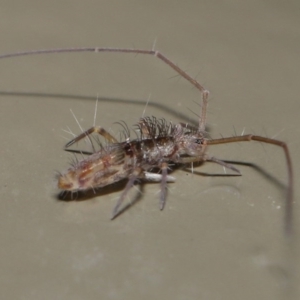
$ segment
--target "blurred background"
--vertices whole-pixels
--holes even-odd
[[[96,123],[118,135],[121,126],[113,123],[122,120],[131,126],[139,120],[149,99],[145,115],[165,118],[169,121],[197,122],[200,100],[199,92],[155,57],[129,54],[80,53],[32,56],[0,60],[1,199],[0,204],[0,293],[2,299],[255,299],[297,299],[299,276],[298,237],[297,227],[299,222],[295,221],[295,234],[288,243],[284,235],[284,210],[287,179],[287,169],[282,149],[255,142],[213,146],[208,149],[209,154],[221,159],[240,162],[241,177],[225,176],[222,166],[207,163],[191,172],[180,170],[173,172],[177,182],[169,185],[168,199],[164,211],[159,211],[158,200],[159,184],[145,184],[139,201],[114,221],[110,221],[111,211],[124,187],[123,183],[107,187],[85,201],[58,201],[54,172],[66,169],[73,155],[62,149],[72,136],[64,131],[81,132],[72,114],[70,108],[84,129],[93,126],[96,98],[98,102]],[[298,1],[86,1],[2,1],[0,5],[0,54],[24,50],[88,46],[157,49],[209,89],[208,130],[213,138],[251,133],[286,141],[291,152],[295,173],[296,199],[298,198],[299,134],[300,5]],[[295,220],[299,215],[299,210],[296,204],[294,210]],[[135,188],[130,195],[128,201],[138,192]]]

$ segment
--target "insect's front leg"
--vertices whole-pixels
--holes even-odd
[[[106,130],[100,126],[94,126],[79,135],[66,144],[65,147],[66,148],[70,147],[72,145],[82,139],[86,137],[90,140],[91,144],[92,142],[89,136],[90,135],[93,133],[97,133],[104,137],[109,143],[118,143],[118,141],[109,133]]]

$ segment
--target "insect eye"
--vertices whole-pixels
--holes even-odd
[[[202,139],[196,139],[195,138],[194,143],[198,144],[202,144],[203,143]]]

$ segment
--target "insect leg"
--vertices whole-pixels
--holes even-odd
[[[130,174],[129,179],[118,201],[113,210],[111,220],[112,220],[120,213],[119,209],[126,196],[129,191],[133,186],[137,178],[138,180],[139,176],[140,178],[143,171],[141,168],[137,168]]]
[[[238,142],[251,141],[258,141],[264,143],[270,144],[281,147],[284,151],[287,164],[288,180],[287,197],[285,209],[285,231],[287,235],[292,235],[293,219],[292,211],[293,203],[293,172],[291,159],[287,145],[287,144],[281,141],[260,136],[249,134],[247,135],[237,136],[217,139],[207,140],[207,145],[219,144],[228,143]]]
[[[183,164],[193,163],[195,162],[210,161],[214,162],[224,167],[232,170],[240,175],[241,175],[241,172],[236,168],[232,165],[225,162],[214,157],[204,157],[206,158],[200,157],[195,156],[193,157],[182,157],[176,162],[179,162]]]
[[[164,210],[163,209],[165,205],[167,193],[167,180],[168,174],[167,175],[168,165],[165,161],[163,164],[162,162],[161,169],[162,173],[161,184],[160,203],[160,210]]]
[[[240,175],[241,175],[241,172],[236,168],[232,165],[225,162],[214,157],[209,157],[205,160],[207,161],[211,161],[216,163],[224,167],[232,170]]]
[[[79,135],[66,144],[65,147],[66,148],[70,147],[72,145],[82,139],[86,137],[91,138],[88,136],[95,132],[101,135],[110,143],[118,143],[118,141],[109,133],[103,128],[100,126],[94,126]]]

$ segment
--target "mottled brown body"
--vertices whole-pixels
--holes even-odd
[[[127,178],[128,180],[127,184],[119,199],[113,211],[112,218],[116,217],[119,213],[119,208],[125,197],[135,182],[142,180],[149,181],[160,182],[161,189],[160,196],[160,208],[163,209],[165,204],[167,193],[167,182],[171,182],[176,181],[174,177],[167,175],[171,165],[208,161],[213,161],[240,174],[240,172],[233,166],[206,154],[207,144],[215,140],[208,141],[204,131],[187,124],[179,123],[175,125],[167,122],[163,119],[158,119],[154,117],[141,118],[135,126],[137,132],[138,138],[133,140],[129,139],[129,132],[124,142],[119,142],[109,133],[103,127],[93,127],[82,133],[69,142],[66,147],[70,146],[84,138],[88,138],[91,133],[97,133],[104,137],[108,144],[104,146],[100,144],[100,150],[96,151],[85,159],[75,163],[68,169],[64,172],[58,175],[58,188],[64,191],[75,192],[85,190],[100,188]],[[151,171],[159,169],[159,173]]]
[[[202,132],[198,132],[196,128],[186,127],[182,124],[173,125],[162,120],[158,120],[153,117],[151,118],[142,118],[136,127],[138,132],[139,138],[134,140],[127,139],[123,142],[110,143],[105,146],[101,145],[100,150],[92,154],[86,158],[74,164],[64,172],[58,175],[58,186],[61,190],[74,192],[84,190],[99,188],[119,181],[130,177],[134,178],[132,184],[138,179],[153,181],[158,181],[158,178],[165,186],[167,181],[175,181],[172,177],[168,176],[167,171],[169,164],[180,164],[195,161],[202,161],[206,159],[204,155],[206,147],[206,140]],[[82,138],[86,137],[91,133],[96,132],[100,134],[110,141],[116,141],[113,137],[102,128],[94,127],[80,135],[67,144],[67,146],[71,145]],[[154,169],[161,169],[161,176],[150,171]],[[163,207],[165,202],[165,191],[160,205]],[[161,188],[166,191],[166,186]]]

